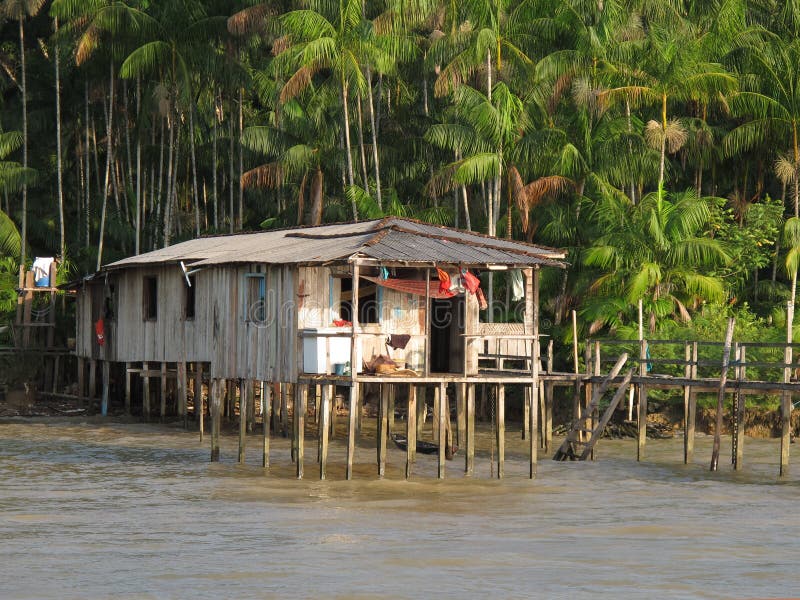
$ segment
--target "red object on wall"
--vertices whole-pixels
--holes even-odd
[[[104,319],[101,317],[95,324],[95,329],[96,339],[99,346],[104,346],[105,342],[104,327]]]

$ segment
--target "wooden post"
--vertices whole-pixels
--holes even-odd
[[[693,386],[690,386],[688,401],[687,419],[685,428],[684,453],[684,460],[685,464],[691,464],[693,456],[696,421],[696,402],[697,394]],[[690,379],[696,379],[698,374],[698,346],[697,342],[692,342],[692,350],[690,370]]]
[[[330,404],[330,389],[328,385],[323,385],[322,392],[322,409],[321,414],[322,418],[320,426],[321,446],[319,469],[321,481],[326,479],[326,475],[328,448],[329,432]]]
[[[239,439],[238,462],[240,464],[245,464],[246,442],[246,438],[247,404],[249,400],[247,389],[249,387],[244,384],[244,380],[239,380],[239,387],[240,391],[239,398]]]
[[[396,388],[393,384],[389,386],[388,409],[387,417],[388,419],[388,435],[391,436],[391,434],[394,429],[395,420],[396,402]]]
[[[97,376],[96,372],[97,362],[95,359],[90,359],[89,364],[89,374],[88,409],[87,413],[92,414],[94,411],[94,401],[96,397],[96,384]]]
[[[780,464],[779,475],[785,478],[789,473],[789,466],[791,435],[791,427],[792,395],[790,391],[786,390],[781,393],[781,427]],[[790,331],[787,345],[784,351],[784,364],[783,383],[789,383],[791,378],[793,351],[791,344],[791,333]]]
[[[538,462],[538,418],[539,362],[540,345],[539,340],[539,266],[537,265],[533,268],[532,275],[528,280],[532,279],[532,299],[527,302],[526,308],[532,308],[533,330],[532,378],[531,385],[530,437],[530,455],[529,476],[531,480],[536,477]]]
[[[683,388],[684,412],[684,463],[688,465],[687,458],[687,448],[689,413],[689,407],[691,391],[691,385],[684,385]],[[691,358],[692,347],[689,341],[685,342],[684,355],[685,359],[684,370],[684,376],[687,380],[691,378]]]
[[[422,434],[427,416],[427,388],[423,386],[416,405],[416,417],[415,421],[416,425],[416,434],[419,438]]]
[[[457,421],[457,444],[462,447],[465,447],[466,429],[466,420],[465,416],[467,389],[467,383],[461,383],[456,385],[456,399]]]
[[[296,430],[296,445],[297,449],[296,470],[297,479],[302,479],[304,474],[304,441],[305,427],[306,405],[309,386],[304,384],[296,384],[295,390],[294,419],[296,423],[295,432]]]
[[[281,391],[280,396],[280,411],[281,431],[284,438],[288,438],[289,434],[288,403],[288,383],[281,383],[280,386]]]
[[[330,414],[329,427],[330,431],[329,434],[331,440],[335,438],[336,424],[337,416],[336,407],[336,403],[335,386],[331,386],[330,395]]]
[[[102,363],[102,390],[101,411],[101,415],[105,417],[108,413],[109,398],[110,392],[110,361],[104,360]]]
[[[319,427],[320,419],[320,413],[321,389],[321,385],[314,385],[314,423]]]
[[[211,420],[211,462],[219,462],[220,448],[220,409],[222,398],[222,391],[225,384],[224,380],[214,379],[211,382],[210,412]]]
[[[77,362],[77,383],[78,387],[77,394],[82,406],[86,406],[86,384],[85,380],[86,370],[86,360],[82,357],[78,357]]]
[[[639,383],[639,400],[637,418],[637,461],[643,460],[646,441],[647,407],[648,401],[648,391],[646,385]],[[639,356],[639,373],[640,377],[646,377],[647,373],[647,362],[646,358],[647,352],[647,341],[643,339],[639,343],[640,347]]]
[[[269,455],[270,453],[270,428],[272,408],[271,396],[272,388],[271,384],[263,381],[261,383],[262,411],[262,426],[263,444],[262,467],[268,469],[270,465]]]
[[[497,419],[496,439],[498,452],[497,457],[497,475],[498,479],[502,479],[504,475],[505,441],[505,386],[502,384],[498,384],[497,387],[496,399],[497,409],[496,411]]]
[[[187,377],[187,362],[178,362],[177,365],[178,402],[179,404],[184,425],[184,429],[188,429],[188,410]]]
[[[545,416],[544,437],[545,437],[544,444],[545,451],[549,454],[552,443],[554,388],[554,383],[545,383],[545,406],[546,412]],[[548,373],[553,373],[554,369],[554,341],[550,339],[548,345],[548,350],[547,367]]]
[[[57,354],[54,356],[53,367],[53,374],[52,387],[51,391],[54,393],[58,392],[60,388],[59,384],[60,376],[61,354]]]
[[[424,376],[428,377],[430,374],[430,304],[431,300],[430,295],[430,268],[426,268],[425,273],[425,278],[426,284],[425,293],[424,328],[425,333],[424,344]]]
[[[406,435],[407,437],[407,454],[406,461],[405,478],[410,479],[412,472],[412,467],[415,459],[416,443],[416,416],[417,388],[414,384],[410,384],[408,392],[407,429]]]
[[[733,335],[735,319],[732,316],[728,321],[727,329],[724,344],[722,366],[717,401],[714,438],[710,468],[711,471],[716,471],[718,467],[721,438],[721,431],[723,423],[723,406],[728,373],[731,345]]]
[[[347,455],[346,474],[346,479],[351,480],[352,476],[355,448],[355,439],[357,423],[357,412],[358,406],[359,384],[354,381],[351,384],[349,400],[349,416],[348,439]]]
[[[438,386],[434,388],[434,394],[433,415],[431,424],[432,438],[435,443],[439,441],[439,424],[441,412],[440,393],[440,387]]]
[[[167,382],[167,362],[161,362],[160,381],[160,420],[163,422],[166,416]]]
[[[465,475],[471,477],[474,473],[475,434],[475,384],[469,384],[467,388],[466,418],[467,422],[466,433],[465,464]]]
[[[378,456],[378,477],[382,479],[385,475],[387,445],[388,427],[388,421],[390,384],[381,384],[379,417]]]
[[[268,385],[272,387],[271,393],[272,403],[272,431],[277,435],[281,430],[280,415],[280,411],[282,388],[281,384],[278,382],[270,382]]]
[[[530,390],[527,386],[523,393],[523,418],[522,416],[523,424],[521,434],[521,440],[527,440],[529,435],[530,419],[530,409],[531,405]]]
[[[143,361],[142,366],[142,377],[143,399],[143,416],[146,423],[151,419],[151,397],[150,386],[149,363]]]
[[[131,370],[132,366],[131,362],[125,362],[125,387],[124,408],[126,416],[131,414]]]
[[[202,362],[196,362],[194,368],[194,411],[195,417],[198,422],[200,441],[202,444],[204,433],[204,402],[203,397],[202,366]]]
[[[438,386],[438,394],[436,400],[438,407],[438,432],[439,436],[438,441],[438,479],[444,479],[445,475],[445,464],[447,439],[445,418],[446,414],[443,405],[446,400],[446,383],[442,382]]]
[[[735,452],[733,457],[734,469],[739,471],[743,464],[744,426],[746,394],[739,388],[737,388],[736,397],[736,421],[737,425],[736,429]],[[737,379],[740,386],[742,381],[746,379],[746,346],[743,345],[738,348],[738,358]]]

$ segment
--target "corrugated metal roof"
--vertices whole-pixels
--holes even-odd
[[[203,266],[239,263],[264,263],[279,264],[320,263],[347,259],[356,254],[380,260],[426,263],[434,262],[471,264],[536,265],[565,266],[557,260],[566,257],[563,251],[510,240],[506,240],[396,217],[379,220],[200,238],[118,261],[108,265],[103,269],[115,269],[138,265],[186,262],[198,267]]]

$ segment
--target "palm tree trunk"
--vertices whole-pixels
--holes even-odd
[[[361,164],[364,190],[369,194],[369,187],[365,149],[363,131],[363,120],[362,99],[360,93],[357,96],[357,101],[356,105],[357,109],[358,125],[357,130]]]
[[[354,184],[354,178],[353,165],[351,151],[350,124],[348,101],[348,87],[343,77],[341,86],[344,123],[346,161],[347,169],[348,183],[351,188]],[[354,198],[352,201],[352,208],[354,220],[358,222],[358,211]]]
[[[60,255],[63,259],[66,255],[63,185],[62,150],[61,129],[61,109],[60,86],[59,50],[58,41],[58,19],[54,19],[55,36],[54,53],[55,75],[56,107],[56,126],[57,132],[56,139],[57,161],[57,188],[59,215],[60,245]]]
[[[167,186],[166,191],[166,195],[163,201],[163,209],[164,217],[162,238],[163,240],[163,247],[169,246],[170,240],[172,203],[173,163],[175,153],[174,134],[174,124],[175,118],[172,112],[172,107],[170,102],[170,107],[167,126],[169,139],[168,146],[168,153],[166,179]]]
[[[239,169],[239,176],[237,181],[238,187],[238,198],[239,208],[238,225],[240,232],[243,228],[243,220],[244,216],[243,212],[244,208],[243,203],[243,188],[241,181],[243,174],[243,149],[244,147],[242,143],[243,127],[243,88],[239,87],[239,109],[238,113],[239,141],[238,165]]]
[[[141,99],[141,80],[137,75],[136,86],[136,111],[137,125],[136,148],[136,205],[135,228],[135,238],[134,251],[137,256],[140,252],[141,229],[142,217],[142,195],[141,156],[141,133],[138,129],[140,119]]]
[[[229,118],[229,191],[229,229],[230,233],[234,233],[235,225],[234,202],[234,128],[233,119]]]
[[[107,209],[109,190],[111,163],[113,146],[112,142],[113,122],[114,88],[114,66],[113,59],[110,63],[109,80],[109,98],[107,128],[107,149],[105,178],[103,190],[103,200],[98,247],[98,255],[96,267],[96,271],[99,271],[102,264],[102,258],[104,243],[104,238]]]
[[[193,195],[195,218],[195,233],[196,237],[200,237],[200,212],[199,195],[196,163],[194,133],[194,123],[193,119],[194,105],[190,101],[189,108],[189,136],[191,159],[193,186]]]
[[[161,221],[162,215],[164,211],[164,198],[163,194],[164,188],[164,172],[165,168],[164,161],[166,130],[167,117],[161,118],[161,130],[159,156],[159,167],[157,195],[153,196],[152,200],[156,207],[156,217],[154,221],[155,224],[153,236],[153,245],[157,247],[158,232],[158,228],[157,224]]]
[[[85,213],[85,244],[87,248],[90,244],[91,210],[90,212],[91,183],[90,146],[89,91],[88,77],[85,81],[84,92],[85,110],[84,114],[85,124],[85,201],[84,209]]]
[[[630,101],[626,96],[626,111],[627,129],[629,134],[632,134],[632,125],[631,112]],[[632,204],[636,205],[635,181],[632,177],[630,184],[630,197]],[[629,155],[633,154],[632,144],[630,140],[628,142]]]
[[[305,190],[308,174],[307,170],[304,174],[300,184],[299,189],[297,207],[297,224],[298,226],[303,224],[303,220],[305,199]]]
[[[318,166],[317,169],[312,180],[311,193],[311,225],[320,225],[322,220],[323,208],[323,203],[324,199],[323,194],[323,172]]]
[[[123,78],[122,80],[123,90],[123,108],[125,116],[125,124],[124,128],[125,132],[127,166],[127,184],[129,188],[133,189],[132,157],[130,135],[131,125],[129,111],[129,106],[127,84],[127,79]]]
[[[662,136],[660,154],[659,179],[658,186],[658,197],[660,201],[663,197],[664,183],[665,160],[666,146],[666,136],[667,120],[666,122],[667,99],[666,94],[662,94]]]
[[[26,66],[26,58],[24,44],[24,31],[23,18],[20,16],[19,23],[20,57],[21,63],[21,89],[23,132],[23,168],[27,170],[28,164],[28,136],[27,103]],[[23,180],[22,191],[22,208],[21,231],[21,264],[25,264],[27,256],[27,183]]]
[[[376,198],[379,209],[382,210],[381,180],[380,177],[380,166],[378,148],[378,132],[376,124],[375,112],[373,102],[372,81],[371,68],[367,65],[368,102],[372,142],[373,158],[376,184]]]
[[[219,231],[219,210],[217,190],[218,189],[217,174],[218,164],[217,143],[218,131],[217,108],[217,94],[215,88],[214,95],[212,121],[212,163],[213,167],[212,172],[212,199],[214,214],[214,228],[215,232]]]

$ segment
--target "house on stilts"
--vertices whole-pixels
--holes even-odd
[[[115,262],[77,284],[76,306],[79,395],[94,397],[98,379],[104,411],[111,397],[124,397],[125,408],[149,418],[169,413],[188,417],[188,390],[194,391],[195,418],[203,425],[205,384],[211,421],[212,460],[218,459],[220,416],[239,388],[241,424],[240,457],[243,461],[244,428],[258,398],[267,425],[274,419],[286,425],[286,402],[275,397],[291,387],[293,408],[293,452],[299,477],[303,475],[304,420],[312,397],[319,406],[320,476],[325,478],[329,428],[337,389],[349,407],[347,477],[352,477],[355,436],[361,413],[361,397],[367,388],[379,398],[378,473],[384,475],[390,401],[408,401],[407,476],[411,471],[415,453],[419,389],[433,388],[438,429],[439,477],[444,476],[450,421],[447,388],[456,398],[458,444],[465,450],[467,474],[473,470],[474,451],[475,386],[485,384],[497,386],[499,414],[506,385],[525,386],[531,477],[536,472],[538,403],[539,373],[539,275],[542,267],[564,268],[564,251],[396,217],[379,220],[209,237],[192,240]],[[519,281],[525,304],[517,323],[481,323],[480,315],[481,293],[479,275],[492,271],[505,271]],[[264,465],[269,465],[269,426],[265,426]]]

